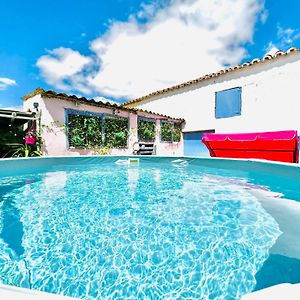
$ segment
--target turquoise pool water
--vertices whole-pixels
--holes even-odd
[[[288,178],[239,169],[233,170],[215,168],[187,159],[141,159],[139,165],[127,165],[124,158],[80,161],[75,159],[43,165],[33,168],[35,161],[22,169],[21,175],[14,171],[0,177],[0,279],[2,283],[86,299],[239,299],[246,293],[282,282],[300,282],[300,248],[299,235],[300,213],[299,178]]]

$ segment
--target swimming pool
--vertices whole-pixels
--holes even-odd
[[[85,299],[238,299],[246,293],[283,282],[300,283],[300,168],[286,165],[248,161],[213,159],[140,157],[139,164],[129,164],[125,157],[67,157],[0,161],[0,279],[2,283]]]

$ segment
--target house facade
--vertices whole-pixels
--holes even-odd
[[[124,155],[132,155],[136,150],[136,146],[141,141],[147,143],[154,144],[155,154],[160,155],[183,155],[183,149],[181,127],[184,121],[182,118],[173,118],[163,114],[159,114],[133,108],[124,108],[119,105],[106,102],[98,102],[92,99],[81,98],[51,91],[46,91],[42,89],[37,89],[36,91],[23,97],[25,111],[35,111],[40,115],[38,127],[41,134],[42,144],[42,151],[44,155],[58,156],[69,155],[94,155],[101,154]]]
[[[249,62],[195,79],[163,90],[157,91],[143,97],[127,102],[123,106],[127,108],[135,108],[153,111],[163,114],[168,114],[178,118],[185,118],[185,125],[183,129],[184,149],[184,155],[208,155],[206,148],[199,142],[204,132],[227,133],[234,133],[291,130],[300,130],[300,49],[292,48],[285,52],[279,51],[273,55],[267,55],[261,59],[255,59]]]

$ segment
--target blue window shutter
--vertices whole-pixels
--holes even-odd
[[[225,118],[237,116],[241,115],[241,88],[240,87],[216,92],[215,99],[215,106],[216,104],[215,111],[215,117],[218,118]]]

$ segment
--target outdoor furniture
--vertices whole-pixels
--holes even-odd
[[[297,131],[277,131],[273,132],[249,133],[227,134],[204,134],[202,140],[208,149],[211,157],[238,158],[254,158],[285,162],[295,163],[299,163],[299,151]]]
[[[133,154],[138,155],[155,155],[155,147],[154,142],[146,142],[138,141],[140,142],[136,142],[133,146],[134,151]]]

